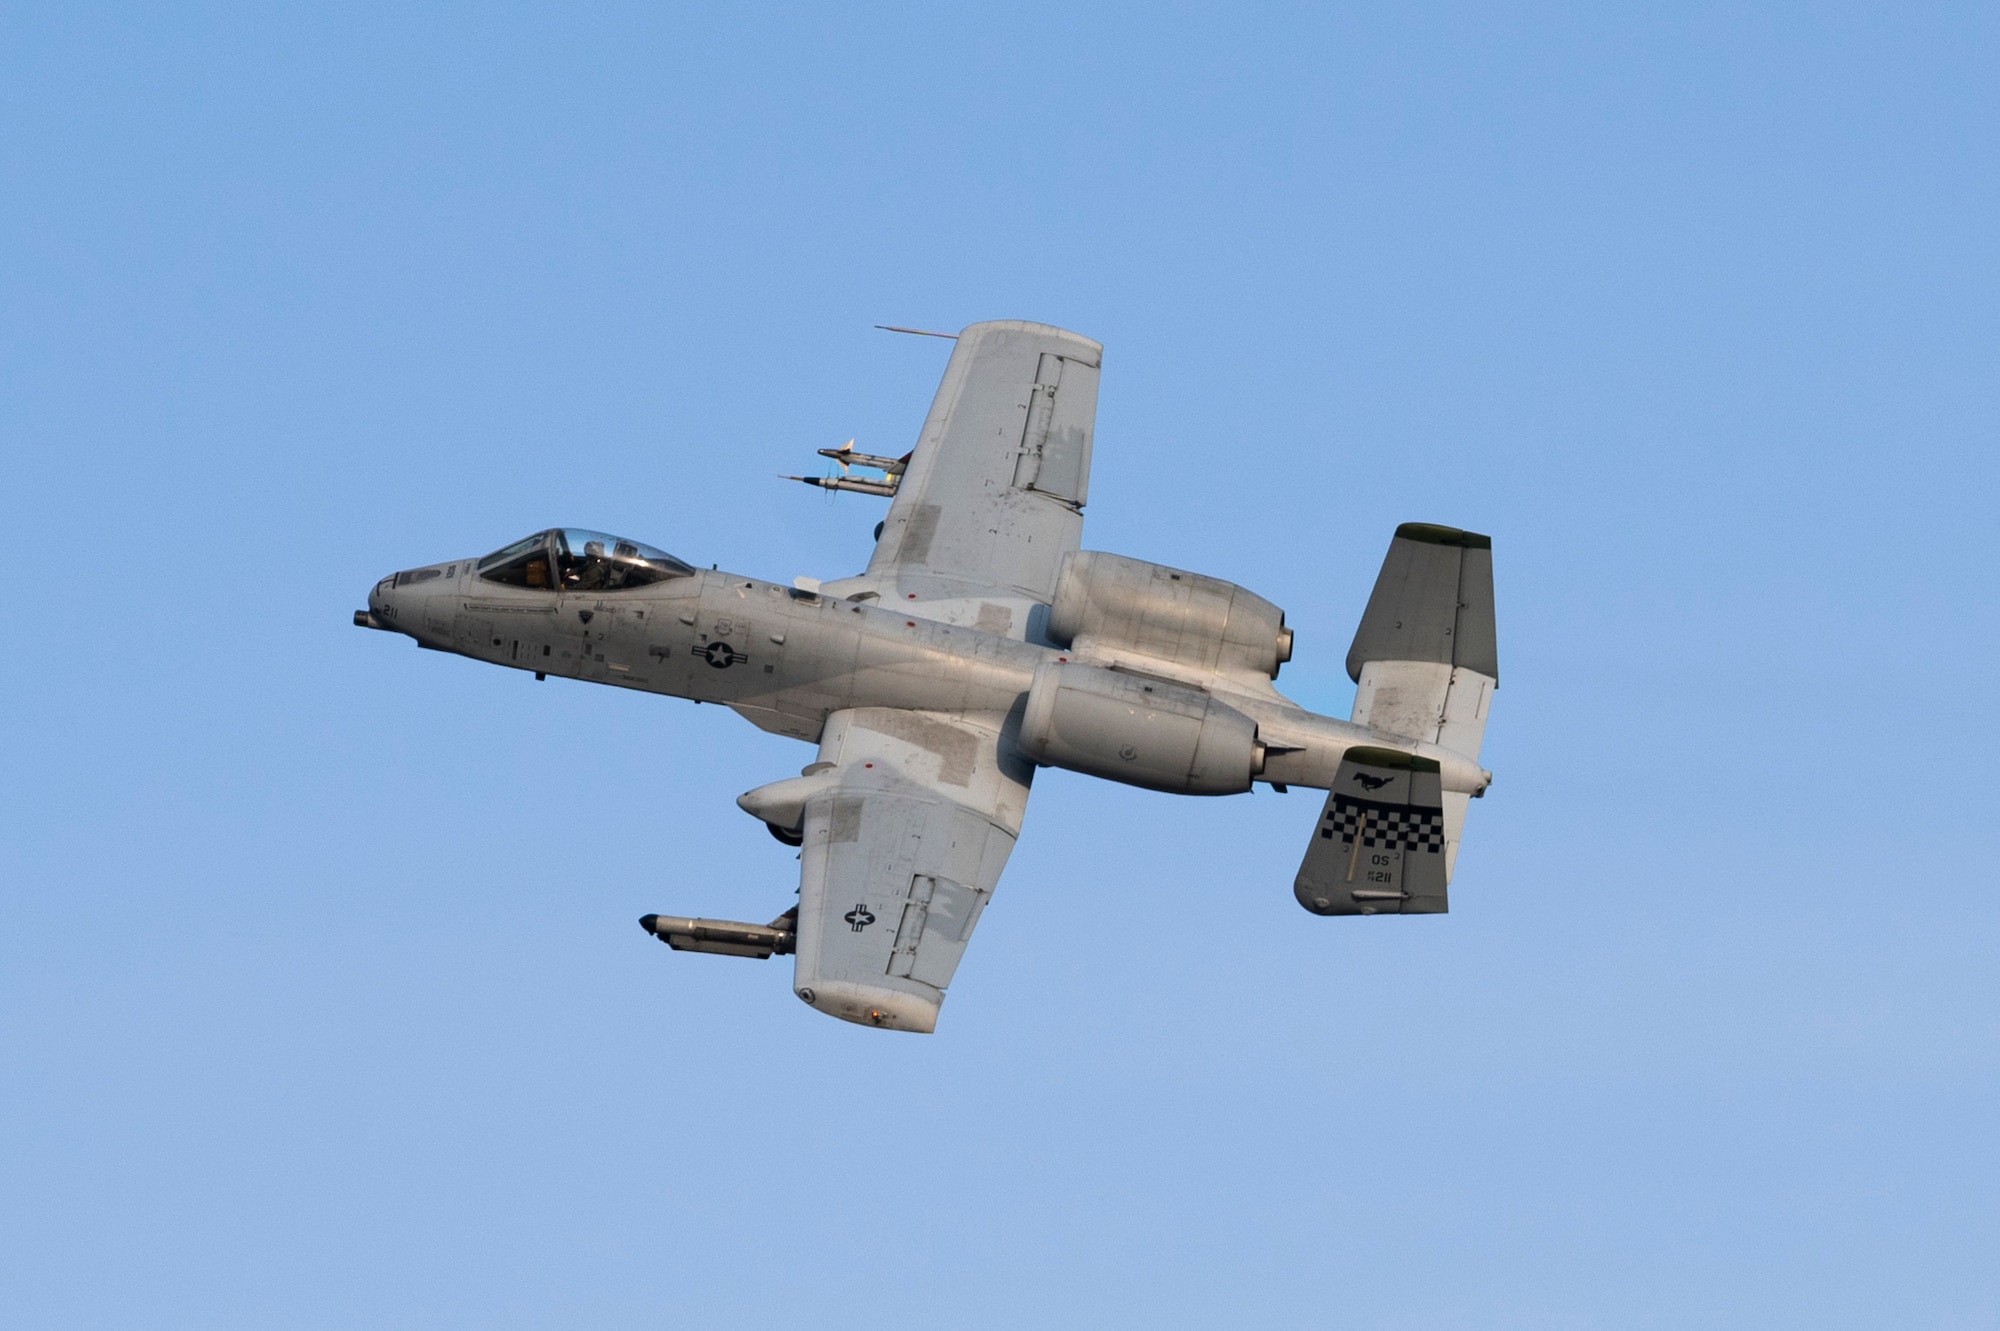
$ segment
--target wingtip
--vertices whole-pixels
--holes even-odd
[[[874,1028],[928,1034],[935,1033],[941,999],[931,1000],[910,992],[846,981],[809,981],[795,990],[800,999],[825,1014],[856,1024]]]

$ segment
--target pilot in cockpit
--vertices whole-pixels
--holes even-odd
[[[562,580],[565,590],[578,591],[602,591],[613,590],[623,584],[618,577],[619,569],[605,558],[605,546],[603,540],[588,540],[583,543],[582,558],[570,555],[561,560]]]
[[[525,539],[479,561],[479,577],[487,581],[533,589],[591,592],[627,590],[693,574],[693,568],[685,562],[652,547],[598,533],[556,528]]]

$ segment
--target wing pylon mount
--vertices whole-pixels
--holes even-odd
[[[908,453],[899,459],[854,452],[854,440],[850,440],[840,448],[816,450],[820,456],[833,460],[840,468],[840,475],[824,477],[790,476],[781,477],[833,491],[843,490],[892,498],[897,492],[912,455]],[[880,480],[865,476],[853,476],[851,468],[883,473]]]

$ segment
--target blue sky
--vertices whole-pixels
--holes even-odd
[[[2000,352],[2000,20],[1988,6],[811,7],[69,5],[0,11],[0,511],[22,543],[0,697],[0,1308],[30,1327],[1104,1326],[1495,1327],[2000,1326],[2000,907],[1994,895],[1996,352]],[[632,923],[647,910],[767,918],[791,898],[796,865],[731,801],[812,756],[719,710],[479,667],[348,625],[375,577],[563,523],[611,530],[780,581],[858,570],[881,503],[778,482],[828,445],[899,454],[913,443],[948,345],[871,331],[1003,317],[1062,323],[1107,345],[1086,545],[1236,579],[1286,608],[1300,644],[1280,683],[1308,705],[1345,712],[1344,648],[1396,522],[1443,521],[1494,535],[1503,679],[1449,917],[1315,920],[1288,889],[1317,807],[1309,792],[1184,801],[1045,771],[1021,842],[931,1039],[887,1037],[817,1017],[789,995],[784,967],[668,953]]]

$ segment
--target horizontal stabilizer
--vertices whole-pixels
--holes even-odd
[[[1446,912],[1447,871],[1445,823],[1439,763],[1385,748],[1352,748],[1345,754],[1295,882],[1295,893],[1302,906],[1319,915],[1357,915]]]

